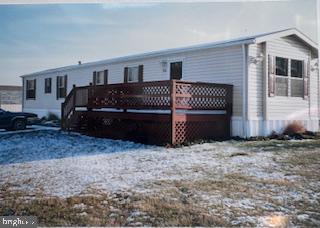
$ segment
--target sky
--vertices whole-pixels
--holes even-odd
[[[21,75],[51,68],[77,64],[78,61],[87,62],[169,48],[180,47],[234,38],[296,27],[312,39],[317,42],[317,25],[316,0],[293,0],[295,1],[235,2],[220,2],[198,3],[194,2],[176,3],[160,3],[154,2],[124,3],[84,4],[0,5],[0,85],[21,85]]]

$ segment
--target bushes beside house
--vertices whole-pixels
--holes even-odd
[[[61,120],[58,115],[54,114],[56,113],[49,112],[47,115],[47,116],[41,118],[40,125],[54,127],[60,127],[61,121]]]
[[[306,132],[306,130],[304,126],[299,122],[297,121],[295,121],[287,125],[283,132],[283,134],[287,135],[302,134]]]

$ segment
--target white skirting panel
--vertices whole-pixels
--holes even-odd
[[[59,118],[61,115],[61,110],[59,109],[49,109],[51,110],[45,109],[40,109],[28,108],[24,108],[23,110],[24,112],[28,112],[37,114],[39,118],[48,116],[49,113],[52,113],[58,116]]]
[[[244,137],[244,126],[242,117],[234,116],[233,116],[231,120],[231,135],[235,137],[235,136]]]
[[[319,131],[319,119],[310,119],[306,120],[266,120],[268,121],[262,120],[248,120],[246,124],[247,136],[245,137],[264,136],[269,136],[273,131],[277,133],[283,133],[284,129],[291,123],[295,121],[301,123],[306,129],[306,130],[314,132]]]

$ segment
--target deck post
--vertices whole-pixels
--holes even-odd
[[[227,91],[226,98],[227,103],[226,108],[226,123],[227,133],[228,137],[231,137],[232,133],[232,126],[231,121],[233,109],[233,86],[231,85],[227,85],[226,88]]]
[[[77,85],[73,84],[73,90],[72,88],[73,92],[73,112],[75,112],[76,102],[76,86]]]
[[[65,123],[64,118],[65,118],[64,115],[64,102],[62,102],[61,105],[61,129],[64,130],[65,130],[65,124],[64,121]]]
[[[91,102],[90,104],[91,99],[93,96],[93,87],[92,89],[93,83],[90,82],[89,84],[88,93],[88,100],[87,111],[92,111]]]
[[[175,80],[171,80],[171,89],[170,93],[171,99],[170,105],[171,113],[171,143],[173,146],[176,142],[176,129],[175,125],[176,119],[176,82]]]

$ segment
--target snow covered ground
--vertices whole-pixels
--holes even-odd
[[[224,218],[238,213],[232,224],[237,225],[256,217],[257,209],[272,212],[279,212],[296,216],[307,213],[306,219],[312,219],[312,225],[320,224],[320,177],[313,174],[319,174],[320,165],[319,160],[312,160],[313,155],[319,157],[320,141],[292,141],[244,142],[232,141],[208,143],[178,148],[169,148],[150,146],[128,142],[88,137],[77,134],[71,134],[50,129],[4,134],[0,134],[0,185],[10,185],[13,190],[21,190],[31,193],[41,192],[47,195],[62,197],[68,197],[78,195],[92,188],[102,190],[106,192],[129,191],[149,195],[161,195],[170,197],[172,188],[186,188],[199,205],[206,207],[212,213],[224,213]],[[308,207],[292,206],[300,201]]]
[[[98,187],[110,191],[129,189],[135,189],[139,191],[150,191],[150,183],[163,180],[191,180],[204,178],[206,173],[194,171],[198,169],[215,170],[215,175],[220,178],[225,174],[233,170],[240,170],[245,173],[262,178],[284,178],[284,174],[277,172],[270,153],[262,153],[258,155],[252,153],[248,156],[238,156],[230,157],[233,153],[248,152],[243,149],[234,146],[235,142],[220,142],[173,149],[139,144],[128,142],[88,137],[77,134],[43,130],[41,131],[12,134],[0,137],[1,147],[0,146],[1,183],[13,183],[20,188],[35,191],[41,188],[47,194],[65,197],[80,193],[90,187]],[[272,173],[264,173],[264,169],[272,170]]]

